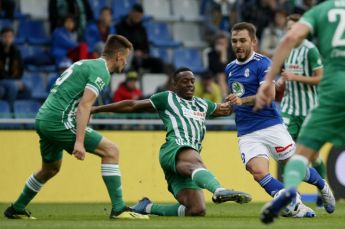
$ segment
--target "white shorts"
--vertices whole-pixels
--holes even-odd
[[[270,127],[247,134],[239,137],[239,146],[242,160],[245,165],[254,157],[264,157],[268,159],[270,155],[276,160],[280,161],[289,158],[294,154],[295,150],[295,143],[286,128],[284,124],[279,124]]]

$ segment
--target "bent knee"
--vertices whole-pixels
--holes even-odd
[[[189,214],[187,215],[194,216],[205,216],[206,214],[206,208],[204,207],[200,207],[196,208],[190,208],[188,212]]]
[[[247,168],[247,172],[248,170],[252,175],[254,179],[254,180],[258,182],[268,174],[268,172],[260,169]]]

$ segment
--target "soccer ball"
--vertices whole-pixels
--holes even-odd
[[[300,197],[299,193],[297,193],[296,198],[291,202],[284,208],[281,210],[280,214],[285,217],[292,217],[296,215],[299,211],[299,207],[301,203],[302,205],[301,196]],[[285,189],[281,189],[275,194],[273,198],[277,198],[281,193],[285,191]]]

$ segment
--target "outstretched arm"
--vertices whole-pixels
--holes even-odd
[[[223,103],[217,104],[216,110],[212,113],[212,116],[215,117],[224,116],[228,116],[232,114],[232,112],[233,112],[229,102],[227,102]]]
[[[147,111],[151,112],[155,111],[155,110],[152,104],[149,99],[144,99],[146,100],[124,100],[119,102],[113,103],[106,105],[92,107],[91,112],[91,113],[110,112],[125,113],[129,113],[137,111]]]

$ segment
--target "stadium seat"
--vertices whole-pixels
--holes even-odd
[[[32,100],[16,100],[14,104],[14,114],[15,118],[29,118],[34,119],[41,105],[39,102]],[[33,129],[35,125],[33,124],[24,124],[24,128],[31,129]]]
[[[156,19],[161,20],[169,20],[173,19],[171,12],[170,1],[168,0],[143,0],[143,5],[145,13],[146,14],[151,16]]]
[[[183,67],[187,67],[191,69],[194,73],[201,73],[205,71],[205,69],[202,63],[202,61],[200,53],[198,49],[192,48],[187,49],[185,48],[179,48],[181,49],[177,49],[174,51],[173,60],[174,63],[176,68]]]
[[[28,22],[27,20],[25,24],[26,28],[26,33],[27,39],[29,44],[36,45],[45,45],[49,44],[51,39],[50,38],[48,35],[48,32],[45,27],[44,21],[38,20],[29,20]]]
[[[47,84],[46,89],[47,93],[49,93],[51,89],[54,85],[56,81],[56,79],[60,76],[56,73],[50,73],[48,76],[47,80]]]
[[[109,7],[107,0],[90,0],[88,1],[93,12],[94,18],[97,20],[98,19],[100,14],[100,10],[104,7],[107,6]],[[119,0],[116,0],[113,2],[117,1]]]
[[[166,63],[171,63],[167,49],[163,48],[154,47],[150,47],[150,55],[154,57],[160,58],[161,59]]]
[[[197,23],[187,22],[177,22],[179,23],[174,23],[173,28],[173,30],[174,40],[183,42],[184,46],[187,47],[205,47],[206,43],[205,42],[201,40],[202,35],[199,27]]]
[[[13,28],[13,24],[11,20],[7,19],[0,19],[0,31],[2,28],[9,27]]]
[[[17,4],[19,1],[19,6],[21,13],[21,15],[28,16],[26,15],[30,15],[30,18],[39,19],[47,19],[48,17],[48,2],[50,1],[46,1],[28,0],[16,0]]]
[[[38,46],[22,45],[18,45],[18,49],[20,50],[25,67],[28,71],[35,72],[41,72],[39,71],[48,72],[52,72],[56,71],[56,67],[52,58],[49,52],[45,46]]]
[[[179,46],[181,46],[181,42],[177,42],[173,40],[169,32],[167,24],[162,22],[150,22],[145,24],[147,29],[148,38],[151,43],[155,46],[162,47],[168,47],[175,48]]]
[[[15,44],[19,45],[23,45],[26,41],[27,37],[26,18],[21,18],[18,23],[16,35],[15,40]]]
[[[172,3],[173,15],[177,17],[178,19],[191,20],[196,20],[200,21],[202,19],[200,15],[199,14],[200,9],[198,0],[173,0]]]
[[[0,101],[0,119],[5,119],[12,118],[12,114],[10,110],[10,107],[7,101],[1,100]],[[0,129],[10,129],[15,128],[15,125],[13,124],[9,124],[5,123],[5,124],[0,123]]]
[[[48,94],[46,90],[46,85],[41,75],[37,73],[31,73],[25,72],[24,77],[23,75],[23,80],[26,86],[31,89],[32,94],[32,98],[35,99],[40,100],[44,100],[47,96]]]
[[[165,74],[147,74],[149,73],[142,75],[142,87],[143,95],[146,97],[151,95],[156,92],[156,89],[160,86],[166,83],[168,76]]]
[[[138,3],[138,0],[114,0],[113,2],[112,0],[112,5],[113,17],[115,20],[119,20],[122,17],[128,14],[134,4]]]

